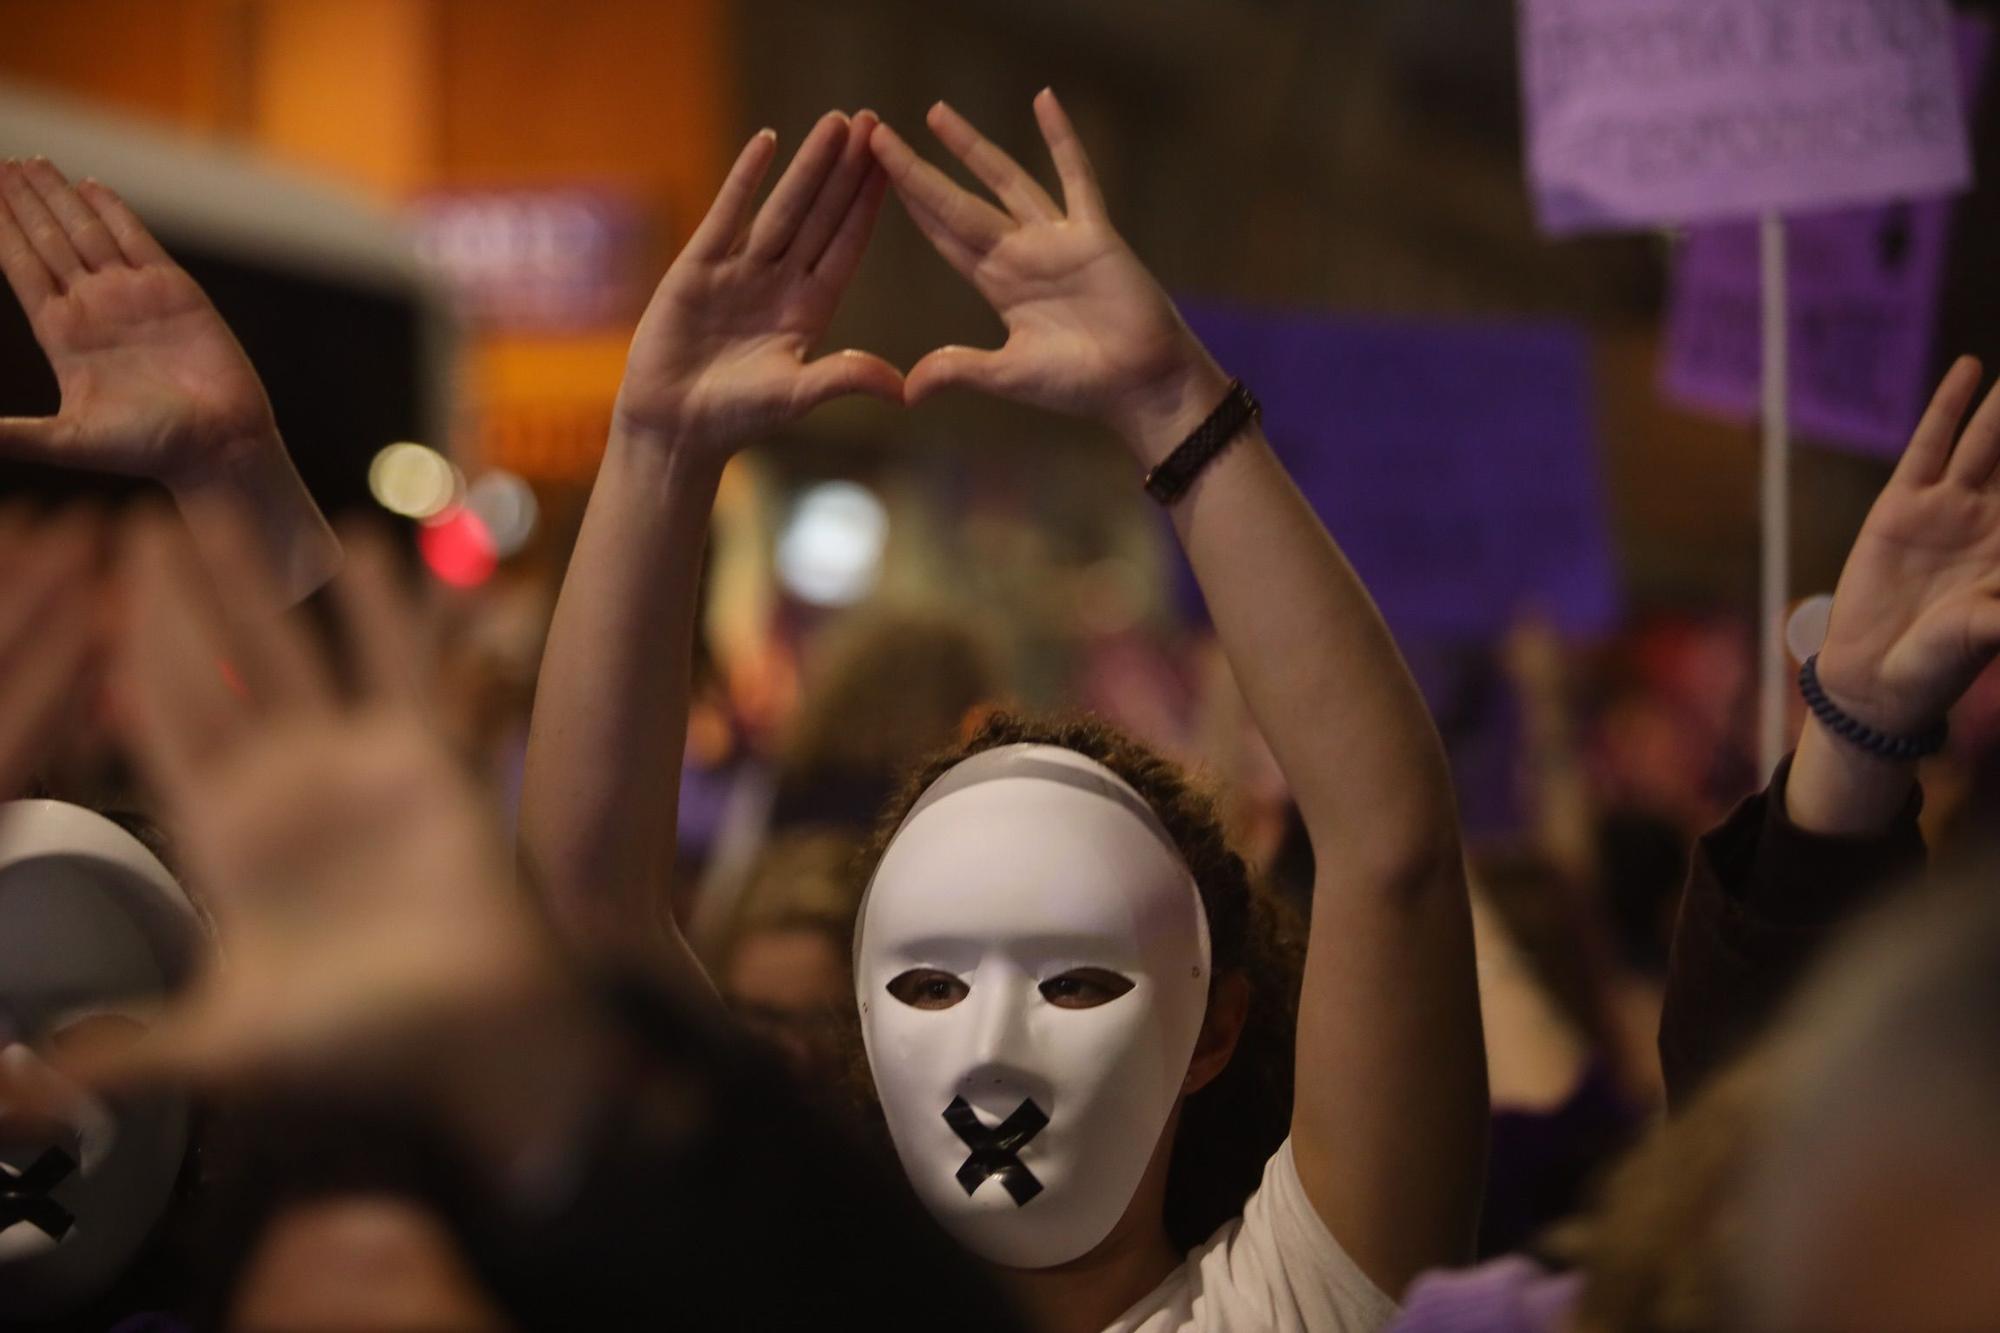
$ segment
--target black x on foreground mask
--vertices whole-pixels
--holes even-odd
[[[184,1097],[169,1094],[111,1101],[65,1084],[43,1060],[64,1039],[115,1032],[142,1035],[146,1008],[187,979],[205,937],[191,903],[168,871],[137,839],[103,816],[62,802],[35,800],[0,804],[0,1056],[11,1076],[56,1089],[61,1109],[56,1119],[27,1121],[0,1102],[0,1322],[55,1317],[84,1306],[111,1286],[140,1250],[168,1204],[187,1149],[188,1109]]]

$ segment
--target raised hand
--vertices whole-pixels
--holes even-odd
[[[129,537],[123,571],[131,609],[116,668],[136,759],[172,821],[219,930],[219,956],[145,1040],[77,1071],[96,1081],[166,1075],[213,1081],[302,1080],[411,1096],[459,1120],[485,1144],[570,1105],[573,1094],[536,1088],[508,1072],[520,1062],[568,1061],[579,1032],[587,1053],[593,1026],[556,965],[553,947],[514,885],[506,855],[472,782],[424,723],[410,611],[401,602],[385,546],[357,537],[349,569],[333,589],[358,664],[359,688],[346,698],[300,624],[249,610],[270,599],[255,559],[232,560],[211,585],[171,521],[151,520]],[[239,550],[249,539],[221,515],[212,523]]]
[[[1967,356],[1948,373],[1889,482],[1868,515],[1843,569],[1818,667],[1821,683],[1839,707],[1878,729],[1895,734],[1917,734],[1940,720],[2000,650],[2000,423],[2000,390],[1990,395],[1961,435],[1959,428],[1980,384],[1980,364]]]
[[[852,118],[831,112],[814,126],[761,209],[753,209],[756,193],[772,162],[777,138],[768,129],[754,137],[741,152],[711,207],[660,283],[636,331],[616,409],[617,429],[710,450],[732,450],[837,396],[859,392],[898,402],[903,377],[881,358],[851,349],[809,360],[864,252],[886,188],[867,151],[876,118],[865,110]]]
[[[293,470],[261,383],[235,338],[200,288],[169,256],[115,192],[91,180],[73,187],[47,159],[0,163],[0,265],[54,371],[61,394],[60,411],[50,418],[0,417],[0,454],[47,464],[153,479],[184,500],[197,495],[227,496],[257,525],[266,558],[279,566],[278,594],[291,601],[324,580],[338,563],[338,547]]]
[[[0,163],[0,264],[54,370],[62,396],[61,410],[54,418],[0,418],[0,450],[42,462],[151,478],[167,483],[219,466],[233,453],[266,446],[277,438],[277,426],[261,383],[234,337],[198,286],[173,262],[124,203],[110,189],[90,180],[74,188],[47,159]]]
[[[87,515],[74,514],[52,521],[35,520],[17,508],[0,514],[0,801],[17,797],[67,713],[95,655],[100,607],[96,563],[100,524]]]
[[[944,102],[933,107],[927,121],[940,140],[995,194],[998,208],[923,160],[886,124],[873,131],[872,147],[909,214],[944,259],[986,298],[1008,329],[1006,343],[994,351],[948,345],[924,356],[907,376],[906,397],[911,404],[954,384],[1093,420],[1118,432],[1150,464],[1220,402],[1227,380],[1188,331],[1162,289],[1111,225],[1088,156],[1052,90],[1035,98],[1036,116],[1060,178],[1064,199],[1060,207],[1029,174]]]

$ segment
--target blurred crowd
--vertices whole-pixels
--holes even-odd
[[[901,1326],[1480,1330],[1985,1329],[2000,1323],[1999,912],[1984,852],[2000,771],[2000,411],[1969,361],[1952,368],[1857,542],[1786,723],[1794,749],[1773,773],[1754,754],[1758,634],[1727,610],[1648,609],[1610,641],[1570,642],[1526,607],[1503,642],[1463,649],[1484,688],[1478,719],[1427,706],[1365,592],[1264,442],[1252,399],[1203,353],[1104,214],[1087,157],[1052,94],[1035,106],[1064,190],[1060,204],[947,107],[931,128],[1000,203],[951,181],[867,112],[828,115],[780,170],[772,135],[752,139],[640,324],[603,473],[561,551],[473,592],[420,587],[405,549],[379,532],[327,525],[291,469],[255,375],[206,299],[112,191],[38,162],[0,166],[0,262],[62,384],[59,416],[0,419],[0,449],[53,465],[149,478],[171,505],[0,513],[0,1323],[30,1328],[239,1329]],[[729,455],[830,398],[858,392],[909,408],[949,387],[1084,416],[1130,444],[1208,599],[1212,626],[1158,614],[1042,625],[1032,655],[970,600],[778,608],[750,635],[713,635],[709,515]],[[939,349],[910,370],[814,347],[889,191],[1007,325],[1002,350]],[[1469,790],[1459,741],[1491,723],[1510,739],[1495,791]],[[1456,811],[1477,804],[1512,816],[1463,831]]]

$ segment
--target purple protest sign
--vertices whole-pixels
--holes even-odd
[[[1519,832],[1517,731],[1510,689],[1495,660],[1495,646],[1521,613],[1534,608],[1570,634],[1599,635],[1616,627],[1621,607],[1592,415],[1589,343],[1581,330],[1558,323],[1414,323],[1183,304],[1187,321],[1224,367],[1250,385],[1263,402],[1265,430],[1300,489],[1343,547],[1400,643],[1446,741],[1460,796],[1461,819],[1474,837]],[[1182,592],[1199,615],[1199,595],[1183,562]]]
[[[1521,0],[1520,39],[1529,170],[1542,229],[1553,234],[1744,218],[1763,213],[1822,209],[1953,192],[1970,182],[1969,156],[1954,75],[1950,15],[1942,0]]]
[[[1300,488],[1345,550],[1400,639],[1435,642],[1482,641],[1502,635],[1517,613],[1535,606],[1572,634],[1603,633],[1615,624],[1620,608],[1592,421],[1589,347],[1583,332],[1561,323],[1410,323],[1186,305],[1187,322],[1226,368],[1253,388],[1265,406],[1265,429]]]
[[[1790,417],[1800,435],[1888,459],[1899,455],[1931,391],[1932,336],[1951,237],[1951,205],[1931,199],[1787,219]],[[1744,421],[1755,420],[1761,408],[1762,341],[1759,241],[1752,224],[1721,224],[1694,230],[1681,247],[1674,269],[1660,385],[1664,395],[1694,409]],[[1958,22],[1959,76],[1969,117],[1982,81],[1993,30],[1969,17]]]

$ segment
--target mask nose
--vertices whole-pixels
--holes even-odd
[[[1034,994],[1032,979],[1010,965],[987,968],[976,979],[969,998],[974,1006],[972,1061],[972,1082],[1001,1084],[1011,1074],[1028,1068],[1030,1048],[1027,1026],[1028,1008]]]

